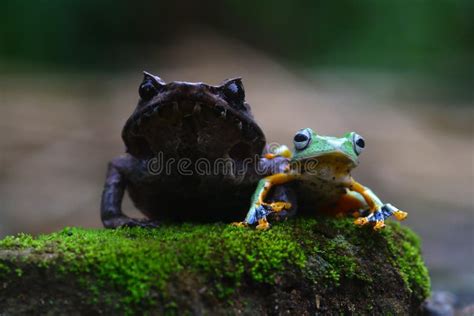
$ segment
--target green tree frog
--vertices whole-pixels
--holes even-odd
[[[359,164],[359,156],[365,147],[365,140],[355,132],[346,133],[342,138],[318,135],[311,128],[305,128],[298,131],[294,137],[294,149],[292,153],[286,146],[281,146],[261,159],[263,164],[279,163],[279,166],[271,166],[277,172],[260,180],[251,201],[251,205],[244,222],[233,223],[238,226],[245,226],[257,224],[256,228],[263,231],[271,227],[266,217],[285,218],[293,214],[298,207],[298,212],[313,214],[317,213],[339,216],[351,214],[355,217],[355,225],[373,224],[373,230],[381,230],[385,225],[383,220],[393,215],[399,220],[404,220],[408,214],[388,203],[384,203],[368,188],[362,185],[352,178],[351,171]]]

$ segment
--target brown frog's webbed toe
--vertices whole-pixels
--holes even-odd
[[[123,215],[123,216],[114,217],[103,221],[104,226],[107,228],[131,227],[152,228],[156,228],[159,226],[158,222],[154,220],[144,219],[137,219],[128,217]]]

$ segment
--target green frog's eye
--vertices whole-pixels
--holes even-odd
[[[298,131],[294,137],[293,141],[296,150],[302,150],[306,148],[309,144],[311,140],[311,134],[307,129],[303,129],[303,130]]]
[[[353,138],[354,150],[358,156],[364,150],[365,146],[365,141],[362,136],[359,135],[355,133],[354,134]]]

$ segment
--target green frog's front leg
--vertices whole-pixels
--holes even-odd
[[[385,227],[384,220],[393,215],[398,220],[403,220],[407,217],[407,213],[400,210],[394,206],[389,203],[384,204],[373,191],[352,179],[351,183],[350,190],[354,191],[358,193],[363,197],[369,208],[369,215],[362,217],[357,218],[355,221],[355,225],[365,225],[371,222],[375,223],[374,230],[379,230]]]
[[[265,202],[269,192],[273,186],[283,184],[293,180],[294,178],[292,175],[284,173],[279,173],[261,179],[258,184],[255,192],[251,199],[251,206],[244,221],[239,223],[233,223],[237,226],[245,226],[257,224],[256,229],[262,230],[266,230],[271,227],[266,217],[271,213],[277,213],[291,208],[292,204],[288,201],[278,201],[269,203]]]

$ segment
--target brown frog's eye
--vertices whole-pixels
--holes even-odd
[[[242,82],[240,78],[235,78],[237,79],[232,79],[226,82],[223,87],[223,93],[227,101],[232,104],[237,105],[242,105],[243,108],[246,109],[243,105],[243,104],[245,100],[245,93]]]
[[[144,77],[143,81],[139,87],[139,94],[142,100],[146,101],[151,100],[154,96],[158,94],[159,90],[165,85],[165,82],[159,77],[151,74],[145,71],[144,72]]]
[[[146,101],[150,100],[151,99],[157,94],[157,90],[151,79],[145,79],[139,88],[139,94],[142,99]]]

